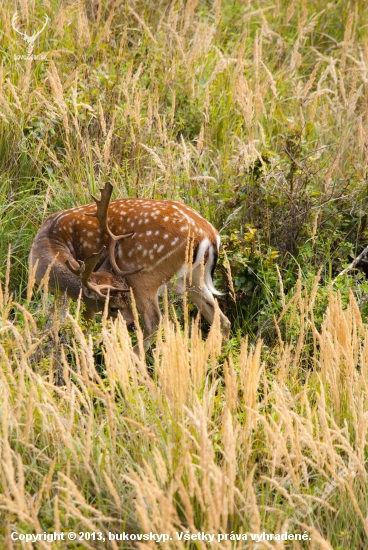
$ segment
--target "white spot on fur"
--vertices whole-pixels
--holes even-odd
[[[157,252],[159,253],[164,249],[164,245],[162,244],[158,247]]]

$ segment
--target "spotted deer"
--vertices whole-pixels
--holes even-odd
[[[173,291],[181,295],[185,287],[189,297],[197,306],[204,318],[212,324],[214,318],[215,302],[213,295],[222,294],[215,289],[212,280],[220,245],[220,236],[214,227],[190,207],[175,201],[130,198],[111,201],[113,186],[109,181],[101,192],[101,199],[93,198],[95,203],[70,209],[51,215],[42,225],[33,242],[30,255],[32,266],[36,266],[36,280],[41,281],[51,263],[49,287],[52,291],[66,293],[72,300],[77,300],[82,289],[85,306],[85,319],[92,320],[95,314],[103,309],[109,294],[108,312],[112,318],[116,318],[119,311],[129,326],[134,320],[128,296],[132,289],[138,311],[144,322],[144,346],[149,347],[160,320],[160,312],[158,302],[158,292],[161,287],[173,279]],[[229,334],[230,322],[220,310],[220,321],[225,336]]]

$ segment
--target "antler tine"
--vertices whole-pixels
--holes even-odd
[[[103,189],[100,190],[101,195],[101,199],[98,199],[92,195],[91,195],[97,206],[97,211],[93,214],[84,214],[88,216],[97,218],[103,231],[109,236],[109,257],[111,265],[115,274],[120,276],[124,276],[136,273],[142,269],[130,271],[121,271],[117,264],[115,257],[115,251],[117,243],[121,240],[130,237],[134,235],[134,232],[121,235],[114,235],[108,226],[108,209],[113,189],[113,185],[108,181]]]
[[[88,280],[96,266],[106,249],[104,245],[98,252],[93,254],[87,258],[83,264],[83,268],[81,271],[81,280],[84,285],[88,288],[89,283]]]

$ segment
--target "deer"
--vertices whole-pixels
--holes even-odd
[[[73,300],[78,300],[81,293],[85,306],[84,317],[87,322],[91,322],[96,314],[107,307],[109,318],[116,319],[120,313],[130,329],[134,327],[134,317],[128,294],[133,293],[136,307],[144,323],[143,335],[145,350],[151,345],[160,322],[161,315],[158,300],[159,290],[171,281],[174,294],[181,295],[185,291],[207,321],[212,324],[214,319],[216,303],[214,296],[223,294],[214,287],[213,276],[219,254],[220,236],[215,227],[190,207],[177,201],[134,198],[111,200],[113,185],[108,181],[100,192],[102,197],[98,199],[92,195],[94,203],[76,207],[53,214],[47,218],[40,228],[32,244],[29,263],[35,271],[35,277],[38,282],[49,272],[49,289],[55,293],[64,293]],[[221,328],[226,339],[229,335],[230,321],[219,309]]]

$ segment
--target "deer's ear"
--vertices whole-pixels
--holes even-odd
[[[86,297],[92,299],[97,299],[97,294],[94,292],[85,287],[83,287],[83,292]]]

